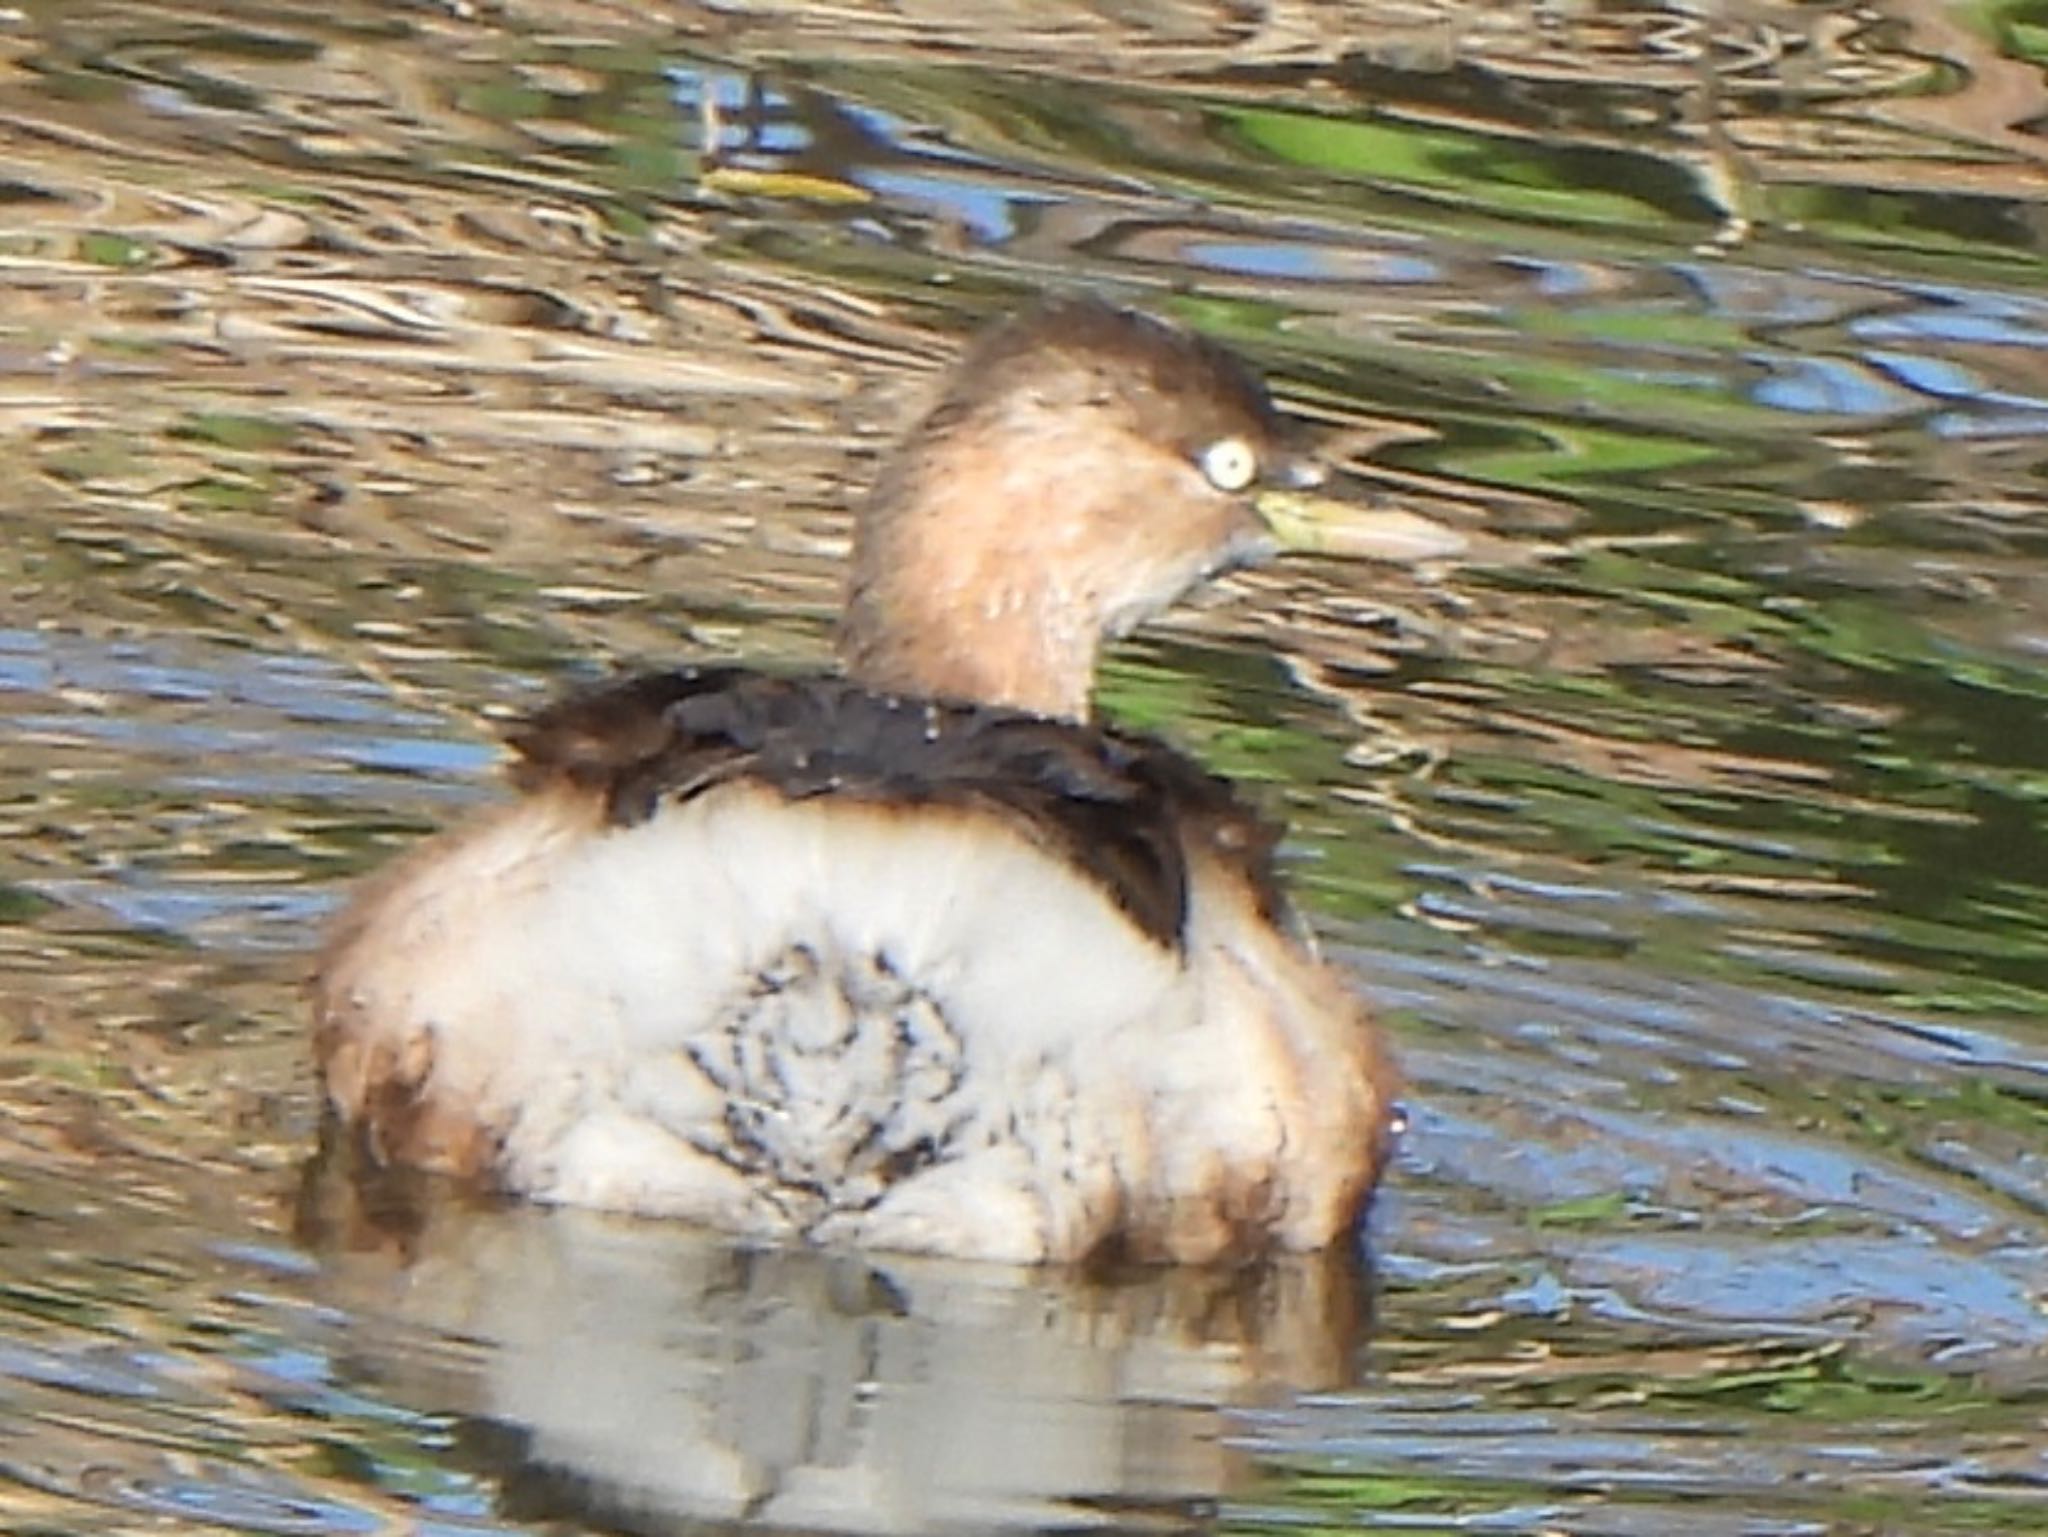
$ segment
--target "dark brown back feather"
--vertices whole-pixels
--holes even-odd
[[[1156,739],[996,708],[896,697],[831,677],[781,677],[735,668],[689,668],[633,677],[576,694],[544,710],[512,733],[519,783],[527,790],[565,781],[601,798],[611,822],[625,827],[647,820],[664,802],[688,799],[716,785],[744,779],[763,783],[790,800],[841,797],[868,805],[973,807],[1004,817],[1095,880],[1146,934],[1164,946],[1179,946],[1187,917],[1187,849],[1197,842],[1247,882],[1269,922],[1292,922],[1272,872],[1276,830],[1239,802],[1228,785]]]

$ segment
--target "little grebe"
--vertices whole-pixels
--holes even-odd
[[[1209,577],[1311,531],[1311,500],[1275,489],[1307,479],[1257,378],[1217,345],[1136,313],[1078,300],[1045,306],[994,328],[970,348],[938,405],[889,458],[856,529],[841,678],[770,676],[711,666],[629,679],[549,707],[513,734],[522,798],[404,858],[361,891],[331,935],[314,980],[318,1059],[330,1104],[375,1159],[465,1175],[535,1199],[698,1220],[748,1234],[1026,1262],[1116,1254],[1197,1262],[1330,1245],[1350,1233],[1382,1165],[1394,1075],[1360,1006],[1318,957],[1273,880],[1273,832],[1214,778],[1162,743],[1087,723],[1098,647]],[[1456,541],[1424,519],[1361,512],[1334,541],[1397,557],[1449,552]]]

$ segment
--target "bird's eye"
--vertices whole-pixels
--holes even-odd
[[[1201,453],[1198,460],[1201,471],[1213,486],[1225,492],[1237,492],[1246,489],[1257,477],[1258,461],[1255,449],[1241,437],[1227,437],[1209,444]]]

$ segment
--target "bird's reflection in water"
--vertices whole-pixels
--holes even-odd
[[[330,1158],[310,1169],[300,1212],[301,1237],[320,1258],[329,1299],[349,1316],[344,1370],[409,1408],[457,1418],[449,1456],[492,1480],[501,1515],[525,1521],[572,1520],[611,1530],[656,1533],[741,1524],[749,1529],[895,1533],[1004,1529],[1170,1529],[1203,1516],[1243,1475],[1227,1440],[1224,1410],[1350,1378],[1368,1317],[1365,1267],[1347,1256],[1291,1260],[1252,1271],[1083,1274],[741,1246],[695,1229],[583,1212],[485,1204],[418,1179],[362,1178]]]

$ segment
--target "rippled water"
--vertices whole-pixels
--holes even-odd
[[[2048,230],[2048,14],[2033,6],[1528,4],[610,6],[66,1],[0,13],[0,1311],[0,1526],[25,1532],[1165,1528],[1634,1533],[2037,1531],[2048,1526]],[[621,660],[822,657],[851,495],[961,330],[1030,291],[1085,284],[1182,315],[1250,350],[1350,468],[1352,493],[1403,496],[1472,533],[1470,561],[1418,577],[1325,565],[1261,573],[1119,653],[1106,704],[1260,786],[1297,827],[1294,872],[1331,944],[1386,1013],[1414,1082],[1410,1135],[1373,1224],[1374,1275],[1341,1266],[1097,1285],[956,1267],[743,1252],[678,1229],[467,1205],[318,1168],[297,959],[348,879],[492,790],[491,721]]]

